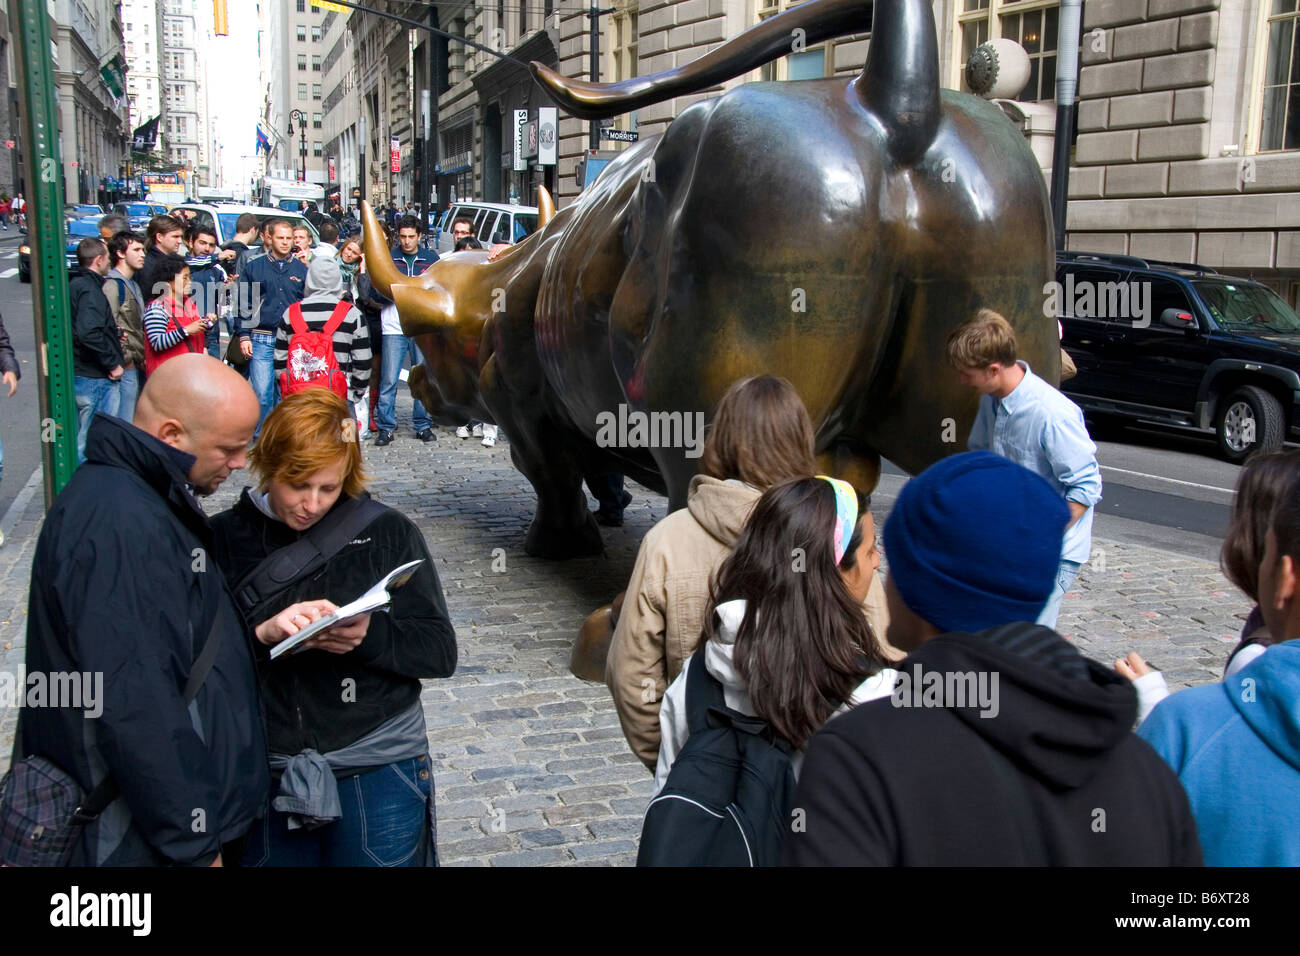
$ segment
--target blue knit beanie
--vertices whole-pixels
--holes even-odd
[[[890,576],[905,604],[919,617],[945,632],[974,632],[1012,622],[1035,621],[1043,609],[1056,580],[1069,511],[1065,501],[1046,480],[1022,466],[985,450],[952,455],[930,467],[906,483],[885,525],[883,535]]]

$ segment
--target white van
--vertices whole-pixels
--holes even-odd
[[[496,243],[515,244],[538,229],[538,207],[484,202],[460,202],[454,204],[438,221],[436,232],[436,251],[440,255],[454,251],[455,242],[452,236],[452,223],[458,218],[471,218],[474,224],[473,234],[486,250]]]

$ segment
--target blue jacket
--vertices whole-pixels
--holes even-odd
[[[286,309],[293,303],[303,299],[307,267],[296,258],[277,259],[268,254],[249,260],[239,278],[239,287],[234,304],[241,334],[246,337],[250,328],[274,333]]]
[[[1300,640],[1276,645],[1226,681],[1185,690],[1163,700],[1137,731],[1179,775],[1196,818],[1206,866],[1300,866],[1300,834],[1296,822],[1300,817]]]
[[[396,268],[408,276],[418,276],[440,258],[434,250],[418,247],[412,265],[408,266],[399,246],[391,251],[393,262]],[[392,304],[392,300],[384,296],[372,287],[371,297],[381,305],[387,305]]]

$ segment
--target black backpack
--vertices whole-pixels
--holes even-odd
[[[795,782],[791,760],[792,746],[773,732],[766,722],[726,707],[722,685],[707,671],[703,641],[687,668],[686,711],[690,735],[671,768],[666,784],[647,808],[636,865],[642,866],[779,866],[782,844],[790,823]]]

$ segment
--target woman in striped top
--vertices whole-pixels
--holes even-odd
[[[174,253],[162,256],[156,263],[154,274],[154,287],[165,286],[165,291],[150,303],[143,316],[145,336],[145,369],[146,377],[165,361],[177,355],[189,352],[203,352],[207,321],[200,315],[196,303],[187,296],[191,287],[189,266],[183,256]]]

